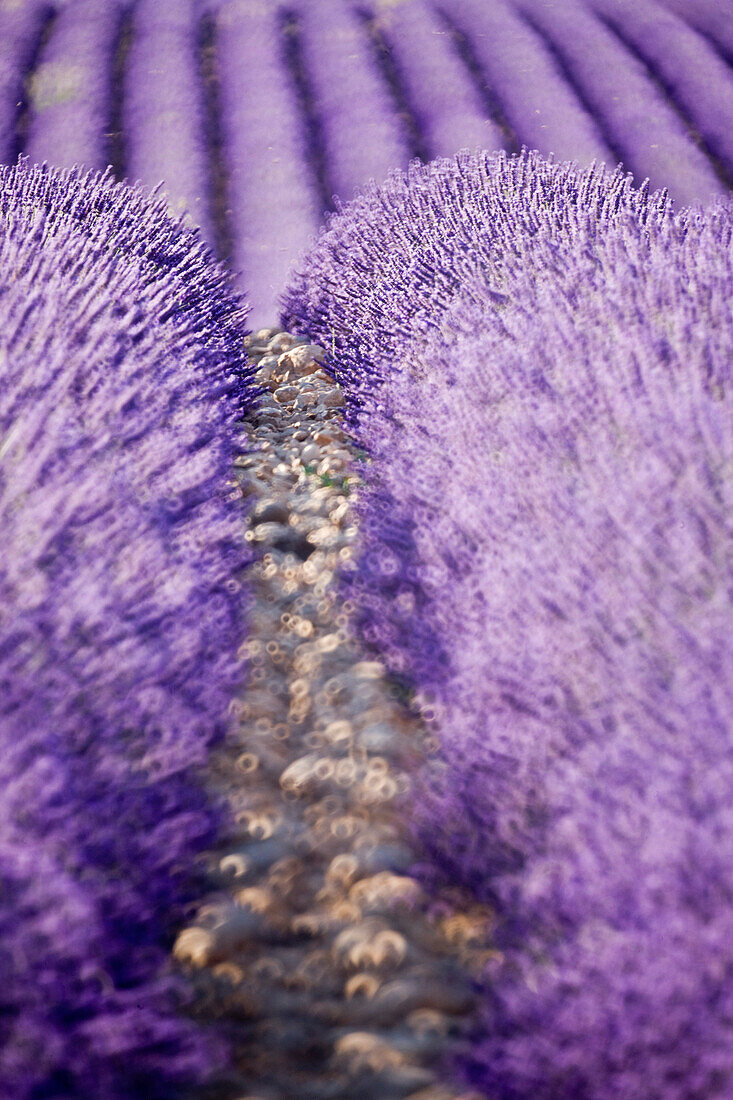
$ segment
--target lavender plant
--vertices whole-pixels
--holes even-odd
[[[596,120],[614,154],[613,163],[622,162],[634,173],[638,184],[647,177],[654,188],[668,188],[678,202],[686,204],[706,203],[725,193],[726,188],[717,177],[708,158],[690,139],[685,123],[648,67],[608,30],[583,0],[561,3],[554,0],[516,0],[519,10],[546,42]],[[648,33],[648,42],[654,43],[658,31]],[[686,63],[677,59],[678,70]],[[707,119],[711,123],[716,111]]]
[[[423,0],[410,0],[395,6],[389,3],[377,5],[375,17],[427,150],[428,159],[452,155],[460,148],[480,148],[499,149],[505,146],[506,136],[494,120],[489,118],[481,94],[439,15]]]
[[[242,633],[242,603],[237,574],[245,559],[239,508],[229,475],[236,444],[234,421],[248,408],[252,392],[243,360],[243,313],[222,272],[194,233],[168,217],[165,206],[104,176],[68,174],[23,165],[0,169],[0,519],[4,539],[0,567],[0,937],[3,979],[0,994],[0,1077],[5,1095],[21,1100],[49,1097],[171,1098],[178,1086],[198,1080],[218,1051],[175,1012],[184,996],[166,969],[173,924],[193,890],[193,859],[214,834],[218,811],[203,798],[194,774],[225,725],[228,702],[241,676],[234,656]]]
[[[233,242],[232,264],[251,301],[253,325],[271,323],[278,296],[296,256],[304,249],[319,225],[320,203],[314,179],[309,170],[307,133],[299,112],[295,87],[286,76],[284,36],[275,6],[267,4],[240,5],[234,0],[223,0],[214,11],[221,97],[223,147]]]
[[[100,4],[93,0],[75,0],[58,8],[50,28],[51,32],[32,73],[27,74],[29,117],[27,138],[24,150],[34,162],[46,161],[61,169],[81,165],[89,169],[104,169],[108,163],[108,138],[106,133],[111,112],[111,86],[110,73],[121,9],[121,0]]]
[[[607,1099],[727,1097],[733,1088],[731,991],[733,970],[730,720],[733,702],[730,514],[733,454],[730,432],[732,225],[729,208],[676,214],[665,197],[634,191],[622,176],[500,156],[460,159],[399,176],[337,215],[318,246],[324,273],[299,277],[288,300],[287,321],[334,331],[347,354],[361,442],[371,455],[359,504],[363,554],[344,584],[358,606],[365,637],[431,704],[441,746],[405,805],[424,850],[424,880],[459,882],[498,911],[496,950],[485,972],[481,1017],[456,1069],[486,1096]],[[389,232],[402,281],[382,283]],[[344,281],[354,299],[334,285],[336,256],[349,247]],[[358,301],[369,279],[381,286],[382,305]],[[408,298],[418,320],[404,317]]]
[[[188,213],[201,229],[207,242],[213,247],[214,235],[210,214],[206,124],[197,63],[197,16],[191,0],[139,0],[134,9],[131,47],[127,61],[123,102],[127,160],[126,176],[151,188],[163,180],[167,197],[175,213]]]

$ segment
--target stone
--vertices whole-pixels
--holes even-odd
[[[231,808],[231,821],[218,850],[206,856],[210,898],[175,942],[174,957],[195,975],[199,1017],[225,1021],[233,1036],[237,1070],[247,1082],[239,1091],[250,1098],[307,1100],[394,1100],[425,1088],[425,1100],[458,1100],[459,1089],[444,1090],[433,1068],[470,1006],[459,967],[468,957],[462,941],[451,942],[453,894],[438,922],[409,870],[417,863],[408,832],[391,799],[405,788],[407,761],[421,758],[424,731],[418,716],[397,710],[382,664],[369,659],[350,631],[337,580],[358,532],[339,479],[344,475],[358,487],[351,441],[340,425],[343,394],[324,368],[325,349],[280,330],[264,329],[254,335],[250,357],[264,390],[260,408],[243,421],[243,454],[236,475],[251,510],[245,537],[253,544],[255,560],[241,578],[247,589],[246,640],[240,649],[245,687],[230,708],[232,727],[207,772],[213,795]],[[339,478],[333,486],[304,472],[312,466]]]
[[[287,358],[294,369],[300,373],[308,372],[308,368],[312,367],[313,372],[319,369],[319,365],[325,361],[325,352],[323,348],[318,345],[310,344],[304,344],[299,346],[295,346],[290,349],[287,354]]]
[[[305,466],[316,462],[319,460],[321,453],[320,448],[313,443],[310,443],[304,447],[300,454],[300,460]]]
[[[327,408],[341,408],[345,403],[343,395],[338,387],[333,387],[320,396],[319,401]]]
[[[280,404],[293,403],[298,396],[298,391],[297,387],[284,385],[280,387],[275,391],[274,400]]]
[[[287,332],[280,332],[270,339],[268,345],[268,349],[272,352],[281,353],[291,348],[294,344],[296,338]]]

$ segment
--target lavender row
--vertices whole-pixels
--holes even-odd
[[[632,7],[617,0],[593,0],[594,8],[616,32],[630,51],[637,52],[641,60],[648,65],[663,83],[666,93],[688,117],[713,158],[720,162],[719,173],[729,187],[733,171],[733,138],[730,131],[730,121],[733,116],[733,69],[722,60],[707,41],[685,25],[683,21],[651,2]]]
[[[59,8],[53,21],[50,34],[28,83],[29,127],[24,150],[33,162],[46,162],[60,168],[82,165],[90,169],[104,169],[109,161],[109,140],[106,132],[111,113],[111,88],[109,74],[121,13],[120,0],[102,6],[94,0],[76,0]]]
[[[326,150],[329,181],[333,193],[347,200],[371,178],[382,180],[393,168],[406,165],[409,158],[408,143],[363,24],[351,6],[338,0],[313,0],[300,6],[304,63],[312,89]]]
[[[18,130],[24,95],[24,79],[31,63],[50,11],[48,4],[41,0],[7,8],[0,9],[0,162],[9,163],[16,158],[19,135]]]
[[[589,9],[588,5],[579,1],[543,3],[538,0],[514,0],[518,9],[552,50],[601,128],[614,153],[614,162],[622,162],[627,169],[633,172],[638,183],[648,177],[653,188],[668,188],[680,204],[706,203],[725,192],[708,159],[689,138],[685,125],[646,69]]]
[[[427,159],[454,154],[459,148],[483,148],[498,149],[505,146],[506,136],[494,120],[486,117],[487,113],[478,89],[440,17],[424,0],[416,0],[378,12],[376,21],[393,61],[427,152]]]
[[[731,928],[730,722],[733,688],[730,491],[731,242],[730,210],[676,216],[664,198],[633,191],[622,177],[500,157],[452,162],[397,177],[335,218],[313,257],[317,271],[293,286],[284,320],[322,338],[329,332],[348,361],[347,391],[369,458],[360,502],[361,558],[345,587],[358,606],[364,636],[398,673],[430,699],[441,746],[436,764],[420,776],[407,808],[425,852],[424,879],[457,881],[498,909],[497,950],[486,971],[482,1015],[457,1070],[486,1096],[594,1098],[728,1096],[733,1085],[729,987]],[[397,286],[383,276],[389,232],[405,276]],[[346,243],[350,260],[337,287],[333,278]],[[366,309],[361,299],[369,283],[380,288]],[[450,194],[449,233],[439,216]],[[467,248],[476,261],[473,278],[465,265]]]
[[[341,0],[243,5],[227,0],[114,3],[102,7],[87,0],[61,5],[27,4],[2,16],[9,28],[1,48],[7,70],[4,118],[6,161],[23,142],[33,160],[98,167],[114,160],[115,170],[150,186],[162,180],[175,209],[186,209],[233,267],[252,298],[255,324],[269,322],[289,270],[336,195],[345,200],[372,177],[379,181],[418,152],[422,157],[450,154],[461,146],[517,150],[523,145],[583,163],[624,161],[639,180],[647,175],[681,202],[705,201],[728,187],[731,142],[725,126],[731,92],[725,23],[708,7],[668,0],[697,31],[650,3],[634,12],[613,0],[542,4],[532,0],[444,0],[404,0],[398,5]],[[23,66],[30,66],[27,118],[18,123],[18,92]],[[201,19],[213,19],[214,42],[204,49]],[[52,17],[39,59],[32,58],[47,16]],[[214,58],[208,74],[201,61],[205,50]]]
[[[278,294],[295,255],[305,247],[318,225],[320,212],[315,182],[309,174],[307,138],[298,107],[294,86],[285,79],[283,32],[277,8],[268,4],[252,4],[245,7],[233,0],[221,3],[215,13],[216,41],[220,80],[223,142],[233,242],[233,264],[242,286],[247,288],[254,325],[271,322]]]
[[[733,3],[729,0],[660,0],[660,5],[680,17],[684,22],[706,38],[715,51],[722,55],[729,65],[733,65]]]
[[[616,157],[557,66],[551,53],[511,7],[502,0],[487,5],[478,0],[462,0],[457,4],[441,3],[439,7],[450,27],[459,34],[477,64],[513,134],[513,152],[523,145],[563,159],[573,159],[585,164],[595,160],[615,164]]]
[[[170,1096],[201,1077],[218,1057],[217,1047],[177,1015],[184,995],[167,971],[172,927],[195,892],[192,869],[195,854],[211,842],[220,812],[205,801],[194,775],[225,726],[228,703],[241,678],[235,656],[242,634],[242,601],[237,574],[245,561],[240,512],[230,479],[236,444],[234,421],[248,409],[251,391],[244,366],[242,312],[223,275],[194,234],[168,218],[164,206],[106,178],[68,175],[22,167],[0,171],[0,373],[0,513],[4,546],[0,571],[0,676],[3,686],[0,708],[0,863],[3,984],[0,993],[0,1081],[13,1100],[43,1096],[130,1098]]]
[[[198,18],[190,0],[167,0],[163,5],[157,0],[137,0],[132,25],[132,40],[126,66],[123,99],[124,132],[126,136],[126,177],[150,188],[164,180],[164,193],[173,211],[178,214],[188,213],[201,229],[207,242],[213,247],[214,234],[210,212],[206,121],[204,115],[202,88],[197,60]]]

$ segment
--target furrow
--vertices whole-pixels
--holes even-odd
[[[255,1096],[262,1098],[384,1100],[400,1097],[452,1100],[459,1094],[441,1083],[439,1065],[473,1008],[469,973],[477,973],[491,951],[492,913],[461,896],[430,900],[408,873],[416,858],[398,807],[416,769],[435,747],[429,727],[404,706],[380,663],[369,658],[352,635],[350,605],[339,597],[337,574],[354,562],[357,533],[352,509],[359,482],[352,448],[340,427],[341,391],[318,365],[323,352],[290,335],[267,330],[256,335],[250,351],[267,392],[247,432],[251,448],[238,470],[239,483],[252,505],[249,538],[259,555],[246,577],[253,601],[247,647],[250,683],[237,708],[238,726],[215,760],[212,783],[228,799],[237,828],[211,859],[212,893],[177,939],[175,954],[197,989],[197,1014],[201,1020],[216,1018],[236,1050],[236,1072],[222,1078],[207,1096]]]

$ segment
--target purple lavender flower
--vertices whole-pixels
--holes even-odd
[[[489,1097],[599,1100],[723,1098],[733,1094],[733,860],[730,716],[733,712],[731,406],[733,227],[729,208],[676,214],[665,198],[634,191],[619,173],[575,170],[526,156],[460,158],[397,177],[336,215],[288,297],[285,318],[323,341],[330,335],[345,360],[352,421],[371,458],[360,500],[362,555],[344,585],[357,603],[366,640],[433,705],[441,751],[419,776],[406,808],[425,855],[425,879],[455,881],[498,910],[497,956],[485,971],[481,1014],[456,1070]]]
[[[183,995],[165,969],[172,928],[193,888],[192,859],[212,837],[218,814],[194,781],[194,771],[225,726],[228,703],[240,676],[234,657],[242,634],[242,602],[237,574],[244,561],[240,510],[230,477],[236,441],[234,423],[249,406],[252,393],[243,360],[243,313],[224,276],[196,235],[167,216],[164,205],[103,176],[68,174],[22,166],[0,169],[0,523],[4,536],[0,567],[0,843],[0,1080],[11,1097],[169,1097],[175,1083],[191,1084],[217,1052],[174,1012]]]

